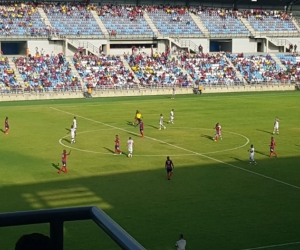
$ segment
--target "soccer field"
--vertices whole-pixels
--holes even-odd
[[[168,96],[110,98],[16,102],[1,103],[0,110],[3,121],[8,115],[10,124],[9,135],[1,134],[0,168],[0,212],[6,212],[76,206],[96,205],[101,208],[148,250],[172,250],[180,232],[187,239],[187,249],[193,250],[300,249],[300,138],[300,118],[299,114],[300,92],[287,92],[187,95],[178,96],[173,100]],[[92,221],[65,223],[65,250],[105,249],[110,250],[119,249]],[[0,228],[1,249],[13,249],[15,241],[23,234],[37,231],[48,234],[48,225]],[[115,135],[120,137],[122,150],[127,153],[126,142],[130,136],[134,141],[133,158],[128,158],[126,154],[113,155]],[[280,135],[275,135],[278,157],[269,157],[269,146],[276,115],[280,120]],[[139,128],[132,126],[136,109],[141,110],[145,127],[145,138],[140,138]],[[72,153],[68,158],[68,174],[56,174],[61,164],[61,155],[63,148]],[[175,168],[172,180],[168,181],[164,165],[167,155],[173,160]],[[76,144],[70,144],[69,130],[75,115],[78,123]],[[212,141],[216,122],[221,123],[223,139],[217,142]],[[249,165],[249,147],[254,143],[256,165]],[[160,113],[164,114],[166,130],[158,130]],[[175,109],[175,124],[168,124],[170,109]]]

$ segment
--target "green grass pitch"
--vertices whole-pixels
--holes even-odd
[[[8,136],[1,132],[0,171],[0,212],[5,212],[90,205],[96,205],[102,209],[148,250],[172,250],[180,232],[185,235],[189,250],[241,250],[276,245],[276,250],[299,249],[300,231],[300,115],[300,92],[284,92],[190,95],[177,96],[174,101],[168,96],[109,98],[43,101],[13,102],[1,103],[0,112],[3,120],[8,115],[11,127]],[[92,221],[65,223],[65,250],[105,249],[110,250],[119,249]],[[22,234],[37,231],[48,234],[48,225],[0,228],[1,249],[13,249],[15,242]],[[125,155],[113,155],[115,134],[121,138],[121,149],[127,153],[126,142],[130,135],[135,143],[133,157],[128,159]],[[278,158],[269,158],[269,144],[276,115],[280,120],[280,135],[275,135]],[[142,112],[145,125],[145,138],[140,138],[138,128],[131,125],[137,108]],[[61,165],[61,154],[63,149],[69,150],[73,150],[68,158],[69,174],[57,174],[57,167]],[[167,130],[158,130],[159,116],[161,112],[168,122],[171,108],[175,109],[175,124],[166,124]],[[78,126],[76,144],[69,144],[70,136],[66,134],[72,123],[73,116],[77,116]],[[171,181],[167,180],[164,163],[169,154],[175,165],[175,170]],[[223,141],[213,142],[214,126],[218,122],[222,125]],[[248,165],[250,143],[255,145],[257,166]]]

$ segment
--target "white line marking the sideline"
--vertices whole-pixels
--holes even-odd
[[[261,177],[280,183],[287,186],[295,188],[300,190],[300,187],[280,180],[271,177],[246,169],[234,165],[229,163],[224,162],[215,158],[199,153],[179,146],[165,142],[161,140],[147,136],[145,136],[145,138],[162,143],[181,150],[201,156],[204,158],[209,159],[216,162],[235,168]],[[95,120],[85,117],[72,113],[52,107],[50,107],[51,109],[64,113],[74,116],[79,117],[86,120],[104,125],[105,126],[129,133],[140,136],[136,133],[129,130],[124,129],[111,125]]]
[[[295,245],[300,244],[300,242],[292,242],[288,243],[278,244],[274,245],[264,246],[252,248],[242,249],[240,250],[257,250],[262,249],[275,248],[284,246]]]

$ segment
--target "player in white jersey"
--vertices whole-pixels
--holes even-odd
[[[134,142],[130,136],[127,142],[128,150],[129,154],[128,152],[128,157],[132,157],[133,149]]]
[[[164,123],[163,118],[164,120],[163,115],[164,114],[160,114],[159,126],[159,130],[161,130],[161,128],[167,129],[166,128],[164,125]]]
[[[168,123],[174,124],[174,110],[173,108],[170,112],[170,121]]]
[[[71,144],[75,143],[76,141],[75,140],[76,130],[75,130],[73,125],[71,125],[71,128],[69,133],[71,134]]]
[[[253,164],[257,165],[257,163],[254,158],[255,150],[253,145],[253,143],[248,151],[249,152],[250,152],[249,160],[249,164],[255,163]]]
[[[279,123],[280,121],[278,117],[275,118],[274,127],[273,133],[274,135],[276,131],[277,134],[279,134]]]
[[[74,117],[73,122],[73,128],[75,129],[75,133],[76,135],[77,126],[77,122],[76,117]]]

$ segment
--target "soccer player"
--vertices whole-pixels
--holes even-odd
[[[165,125],[164,127],[164,123],[163,118],[164,120],[163,114],[160,114],[159,128],[160,131],[162,127],[163,128],[166,129]]]
[[[117,153],[122,154],[122,151],[120,149],[120,140],[118,136],[119,135],[116,135],[115,144],[115,148],[114,155],[115,155],[119,154]]]
[[[68,134],[70,133],[71,135],[71,144],[76,143],[75,139],[76,133],[76,128],[75,130],[74,125],[71,125],[70,132],[69,131]]]
[[[167,176],[168,180],[171,180],[171,177],[173,173],[174,167],[174,165],[172,161],[168,155],[167,158],[167,159],[165,163],[165,168],[167,172]]]
[[[174,110],[173,108],[170,112],[170,121],[168,123],[174,124]]]
[[[175,99],[176,90],[174,86],[172,89],[172,94],[171,99]]]
[[[141,138],[144,138],[144,124],[142,120],[139,121],[140,130]]]
[[[128,157],[132,157],[133,149],[134,142],[130,136],[127,142],[128,150],[129,154],[128,152]]]
[[[252,164],[252,161],[256,166],[257,164],[257,163],[254,158],[255,149],[254,148],[253,143],[248,151],[249,153],[250,151],[249,164]]]
[[[75,136],[76,134],[77,126],[77,122],[76,117],[74,117],[73,122],[73,127],[75,131]]]
[[[5,120],[5,134],[7,135],[9,131],[9,124],[8,117],[6,117]]]
[[[64,151],[63,149],[62,158],[62,166],[63,164],[62,168],[58,171],[59,175],[62,171],[66,173],[66,174],[68,173],[67,166],[66,167],[67,156],[69,156],[71,152],[71,149],[68,154],[65,149]]]
[[[275,118],[274,127],[273,133],[274,135],[276,131],[277,134],[279,134],[279,123],[280,121],[278,117]]]
[[[270,156],[271,158],[272,154],[274,154],[276,158],[278,156],[276,152],[275,151],[276,142],[275,141],[273,137],[271,137],[270,148]]]
[[[221,126],[218,122],[214,128],[216,131],[215,135],[213,139],[216,143],[219,139],[219,137],[222,141],[221,128]]]

